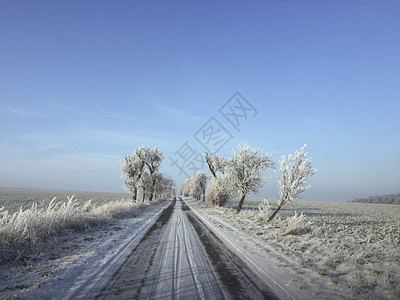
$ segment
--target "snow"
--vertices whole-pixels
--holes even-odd
[[[145,205],[138,209],[136,218],[119,220],[83,234],[76,233],[62,237],[57,246],[27,260],[24,266],[18,265],[2,266],[0,273],[0,299],[13,299],[23,297],[27,299],[84,299],[96,293],[98,288],[106,281],[121,264],[125,258],[139,242],[164,209],[170,204],[164,201],[160,201],[152,205]]]
[[[184,200],[205,224],[252,268],[260,277],[264,278],[274,293],[283,299],[400,299],[400,206],[390,205],[300,201],[296,200],[283,207],[275,219],[268,223],[258,218],[258,207],[260,200],[246,199],[241,214],[235,214],[236,203],[230,203],[231,207],[210,209],[206,208],[204,203],[190,199]],[[62,236],[56,245],[37,256],[33,256],[26,260],[25,265],[9,265],[0,267],[0,299],[26,298],[31,299],[83,299],[94,295],[120,265],[165,208],[165,202],[161,201],[154,205],[141,207],[136,217],[121,220],[81,233],[72,233],[67,236]],[[309,226],[308,230],[299,230],[297,235],[285,234],[285,225],[290,217],[294,216],[296,212],[305,214],[297,226]],[[276,207],[277,201],[271,201],[271,207]]]
[[[235,214],[234,206],[226,208],[207,209],[204,203],[187,198],[183,199],[191,208],[209,227],[233,249],[261,276],[267,280],[276,294],[282,298],[289,299],[352,299],[356,298],[371,299],[398,299],[400,295],[400,255],[399,251],[400,223],[400,207],[393,205],[362,205],[351,203],[341,203],[294,201],[280,211],[276,219],[269,223],[257,221],[259,200],[246,199],[244,210],[239,214]],[[284,235],[283,226],[286,218],[294,216],[295,212],[304,212],[305,224],[312,224],[310,229],[301,235]],[[276,206],[277,200],[272,206]]]
[[[167,209],[157,222],[157,226],[153,227],[140,244],[129,256],[125,261],[123,266],[118,270],[96,298],[101,299],[126,299],[130,298],[149,299],[219,299],[223,296],[215,274],[196,232],[182,209],[182,201],[176,201],[175,205]]]

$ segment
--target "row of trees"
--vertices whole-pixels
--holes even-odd
[[[237,151],[229,158],[223,158],[214,153],[205,153],[205,158],[211,174],[211,184],[207,189],[205,195],[208,207],[223,206],[228,199],[236,197],[240,197],[239,203],[237,209],[238,214],[241,210],[245,199],[249,192],[257,193],[266,180],[265,173],[266,169],[275,169],[275,165],[270,154],[264,154],[261,149],[253,148],[246,144],[237,146]],[[280,209],[284,205],[295,198],[302,192],[306,190],[310,187],[305,185],[306,180],[311,176],[315,174],[316,170],[312,168],[310,159],[305,151],[306,145],[304,145],[300,151],[296,151],[294,155],[289,154],[287,158],[283,155],[280,161],[280,168],[276,172],[278,178],[280,191],[280,200],[276,209],[269,218],[268,221],[272,220]],[[207,178],[203,173],[198,173],[181,184],[181,195],[193,197],[200,200],[206,188],[207,182]]]
[[[156,147],[153,149],[147,146],[142,146],[134,151],[131,155],[125,155],[121,165],[122,177],[125,178],[125,190],[132,194],[133,201],[137,201],[139,198],[144,202],[146,198],[150,201],[163,197],[172,197],[175,193],[174,184],[173,180],[160,172],[160,167],[164,157],[162,151]]]
[[[181,195],[182,195],[186,197],[192,197],[198,200],[202,200],[205,201],[205,193],[208,179],[206,175],[204,173],[198,172],[192,177],[190,178],[181,183],[181,189],[180,187]]]

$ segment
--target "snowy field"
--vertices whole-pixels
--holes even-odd
[[[57,201],[67,201],[67,196],[71,197],[72,195],[83,204],[91,199],[93,204],[100,205],[107,202],[119,200],[123,198],[130,198],[130,195],[126,193],[110,193],[98,192],[76,191],[41,190],[29,189],[0,188],[0,208],[3,207],[11,213],[19,210],[20,208],[27,209],[31,207],[33,202],[37,203],[39,208],[42,208],[49,204],[55,196]]]
[[[400,299],[400,205],[303,201],[296,200],[283,207],[270,223],[266,223],[258,209],[261,199],[246,199],[240,214],[235,214],[237,202],[229,202],[227,208],[206,209],[204,203],[191,199],[184,200],[206,223],[232,243],[237,251],[241,251],[256,262],[256,266],[266,271],[276,283],[288,291],[288,299]],[[57,235],[52,236],[52,240],[39,253],[27,253],[15,263],[8,263],[0,267],[0,299],[14,299],[29,295],[50,280],[64,287],[72,286],[72,276],[67,276],[68,270],[98,272],[103,263],[110,261],[110,255],[119,251],[125,251],[121,245],[125,245],[143,224],[165,205],[165,201],[154,202],[150,205],[139,205],[129,208],[126,202],[111,201],[112,205],[99,204],[97,211],[91,211],[102,221],[94,226],[86,226],[82,229],[62,231]],[[133,210],[128,217],[121,215],[128,208]],[[98,203],[110,202],[109,198],[103,200],[99,197]],[[276,207],[276,201],[270,200],[271,208]],[[48,201],[54,198],[54,194],[43,200]],[[27,207],[31,206],[27,199],[20,198],[27,203]],[[79,203],[84,204],[86,200],[78,199]],[[29,199],[37,199],[32,194]],[[97,265],[97,270],[90,269]],[[297,213],[297,219],[292,218]]]
[[[6,264],[18,260],[24,260],[34,254],[44,251],[48,246],[58,242],[60,238],[73,232],[83,232],[90,228],[109,223],[112,219],[135,215],[136,211],[143,203],[135,203],[130,199],[122,198],[115,200],[119,194],[111,195],[106,193],[102,199],[101,193],[81,193],[92,200],[74,198],[74,195],[58,199],[53,194],[61,196],[69,192],[24,190],[26,189],[15,190],[9,189],[4,191],[2,202],[3,206],[0,206],[0,264]]]
[[[237,202],[230,202],[227,208],[207,209],[203,203],[190,199],[184,199],[209,225],[229,239],[246,253],[251,250],[265,255],[265,259],[277,269],[280,277],[292,274],[293,282],[285,282],[294,297],[300,299],[304,294],[319,298],[342,299],[400,299],[400,205],[302,201],[296,200],[284,207],[269,224],[257,212],[262,199],[246,199],[240,214],[235,214]],[[297,213],[298,218],[302,212],[303,217],[293,222],[293,216]],[[270,200],[271,207],[276,208],[276,201]],[[296,297],[296,289],[299,293]]]
[[[48,238],[44,237],[40,246],[35,252],[30,249],[24,250],[14,262],[6,259],[7,263],[0,266],[0,299],[17,299],[25,297],[42,298],[42,296],[51,292],[55,295],[59,294],[60,289],[67,291],[73,290],[74,284],[88,288],[90,287],[83,282],[77,282],[77,277],[81,281],[102,273],[105,268],[111,270],[117,266],[129,252],[134,242],[139,239],[141,232],[155,219],[157,215],[169,201],[163,200],[154,201],[150,204],[135,204],[130,201],[123,200],[115,194],[104,193],[104,199],[100,197],[102,193],[83,193],[89,195],[96,195],[97,207],[88,211],[83,212],[91,221],[83,227],[75,228],[76,224],[72,227],[63,225],[60,231],[49,234]],[[6,228],[0,228],[0,258],[7,254],[8,244],[2,244],[8,237]],[[88,201],[77,199],[80,204],[75,207],[78,211],[72,210],[73,216],[81,214],[80,208]],[[31,296],[43,290],[42,286],[49,288],[41,296]],[[53,211],[65,217],[65,213],[60,208]],[[35,218],[44,217],[40,208]],[[91,282],[101,279],[101,275],[95,279],[91,278]],[[31,195],[30,198],[36,200],[37,195]],[[24,218],[30,223],[34,218]],[[74,222],[83,222],[80,215],[79,220]],[[27,207],[31,207],[32,203],[27,203]],[[57,219],[51,214],[51,220]],[[54,231],[54,225],[48,229]],[[56,285],[57,290],[50,290]],[[22,198],[21,203],[28,200]],[[87,274],[82,280],[82,274]],[[50,199],[55,197],[53,192]],[[139,236],[135,240],[135,235]]]

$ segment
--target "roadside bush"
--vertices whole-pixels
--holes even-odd
[[[263,199],[263,202],[259,204],[258,212],[256,216],[256,221],[261,222],[267,222],[270,214],[273,209],[270,205],[269,201],[267,199]]]
[[[131,216],[134,216],[135,212],[138,208],[143,207],[150,204],[145,204],[142,202],[134,202],[130,199],[123,199],[107,203],[95,208],[91,212],[96,215],[102,215],[111,218],[119,219]]]
[[[313,231],[311,227],[312,223],[311,221],[306,219],[304,214],[302,212],[299,216],[296,211],[294,216],[286,218],[285,220],[280,221],[280,228],[283,235],[300,235],[312,232]]]
[[[211,184],[207,190],[206,191],[206,196],[205,194],[206,199],[207,207],[211,208],[214,207],[219,207],[224,206],[226,202],[230,199],[231,195],[231,193],[229,189],[227,184],[225,184],[224,177],[222,176],[219,178],[214,178]]]
[[[81,231],[105,221],[99,216],[95,216],[90,213],[91,200],[81,206],[73,197],[68,197],[68,202],[55,202],[55,197],[45,208],[39,209],[36,203],[32,204],[31,208],[24,210],[21,209],[13,214],[9,214],[7,210],[0,213],[0,265],[14,259],[23,258],[28,255],[40,251],[49,241],[54,240],[65,231]]]

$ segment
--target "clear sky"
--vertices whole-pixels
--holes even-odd
[[[227,143],[218,149],[219,154],[229,156],[236,145],[244,141],[272,154],[277,163],[281,155],[293,152],[307,143],[309,153],[318,172],[310,181],[312,188],[303,195],[302,199],[343,201],[367,196],[400,192],[400,1],[82,1],[15,1],[1,0],[0,5],[0,186],[76,190],[123,191],[119,164],[124,155],[142,145],[159,146],[166,156],[162,170],[180,182],[186,177],[171,161],[184,158],[180,151],[185,144],[198,153],[204,152],[202,130],[223,125]],[[254,109],[245,110],[237,129],[219,112],[234,106],[232,101],[220,109],[238,91]],[[270,180],[259,195],[268,197],[279,196],[275,173],[269,171]]]

